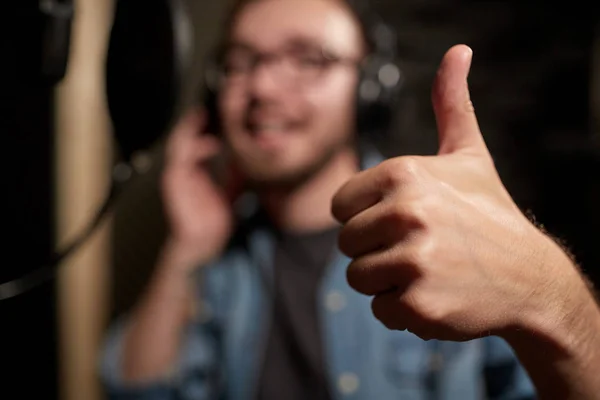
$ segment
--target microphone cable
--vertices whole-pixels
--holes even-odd
[[[15,279],[0,284],[0,301],[16,297],[25,293],[51,280],[56,276],[61,263],[65,259],[87,241],[100,225],[119,197],[127,183],[131,178],[135,170],[129,163],[120,163],[114,167],[110,187],[107,195],[96,213],[79,235],[63,249],[50,255],[44,265]]]

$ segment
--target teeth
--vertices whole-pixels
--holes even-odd
[[[263,124],[255,126],[255,130],[260,131],[281,131],[285,129],[285,125],[283,124]]]

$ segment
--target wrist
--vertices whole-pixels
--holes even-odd
[[[161,253],[160,266],[165,269],[176,270],[186,273],[190,272],[197,268],[210,262],[211,257],[206,256],[199,247],[198,244],[182,240],[172,237],[168,237],[162,247]]]
[[[597,334],[600,330],[600,310],[587,282],[569,256],[562,251],[549,237],[551,243],[550,250],[545,253],[545,261],[537,267],[550,278],[546,281],[540,282],[514,319],[512,325],[499,333],[516,351],[520,357],[542,359],[552,363],[575,359],[582,360],[586,359],[585,349],[598,340]]]
[[[503,335],[508,341],[528,343],[533,339],[549,346],[554,346],[557,351],[568,353],[573,345],[575,338],[573,337],[574,327],[581,323],[580,313],[589,308],[591,294],[576,267],[567,255],[563,253],[549,237],[551,251],[545,253],[546,257],[539,265],[531,266],[539,269],[549,279],[538,283],[514,320],[514,325],[508,328]]]
[[[600,389],[600,380],[595,366],[600,365],[600,310],[590,294],[566,315],[562,312],[556,313],[549,312],[545,315],[535,319],[525,320],[518,326],[502,335],[507,342],[513,349],[534,383],[540,399],[593,399]]]
[[[535,385],[540,399],[590,399],[595,397],[600,387],[600,382],[594,365],[600,365],[600,310],[586,281],[568,255],[552,242],[541,263],[529,266],[536,269],[539,275],[531,295],[521,304],[520,312],[511,319],[512,323],[498,333],[513,349]],[[550,279],[538,279],[545,275]]]

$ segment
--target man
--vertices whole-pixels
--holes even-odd
[[[495,336],[463,343],[420,339],[412,333],[388,330],[373,317],[369,300],[347,286],[346,269],[351,260],[337,251],[339,226],[331,212],[332,199],[341,186],[333,207],[335,217],[345,224],[339,240],[343,251],[356,258],[349,272],[353,272],[371,240],[355,240],[362,230],[369,234],[369,216],[360,223],[351,217],[376,203],[356,201],[357,208],[349,207],[366,186],[358,170],[376,166],[382,159],[369,150],[360,155],[356,150],[353,111],[358,65],[366,50],[357,19],[344,2],[327,0],[257,0],[240,2],[230,26],[224,60],[226,74],[218,96],[223,137],[197,134],[205,119],[193,112],[176,128],[168,144],[166,168],[163,177],[163,194],[171,229],[154,276],[135,309],[112,329],[104,359],[103,374],[109,394],[119,399],[333,399],[338,398],[373,399],[479,399],[486,393],[490,398],[521,399],[534,397],[533,387],[505,341]],[[218,186],[201,163],[220,153],[225,153],[233,166]],[[241,189],[255,194],[259,207],[244,219],[234,215],[230,203]],[[378,294],[398,285],[395,276],[382,275],[385,281],[395,283],[384,289],[365,277]],[[388,318],[375,314],[392,328],[404,328],[391,322],[394,303]],[[350,283],[363,293],[367,291],[349,273]],[[380,225],[375,225],[373,232],[380,234]],[[325,58],[323,50],[336,56]]]

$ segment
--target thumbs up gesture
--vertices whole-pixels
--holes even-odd
[[[524,329],[534,320],[540,321],[562,303],[551,296],[582,290],[580,276],[568,257],[554,241],[539,230],[522,214],[501,182],[479,128],[468,90],[467,79],[472,53],[468,47],[460,45],[452,48],[444,56],[435,81],[432,96],[439,134],[439,153],[434,156],[410,156],[393,158],[356,175],[340,189],[333,199],[332,214],[343,225],[339,238],[339,248],[352,259],[347,271],[348,282],[356,291],[373,297],[372,308],[374,315],[390,329],[409,330],[422,338],[461,341],[492,334],[502,335],[516,327]]]

